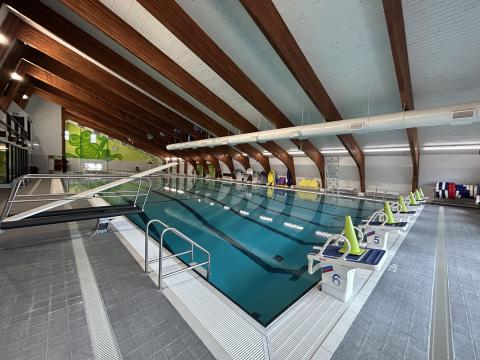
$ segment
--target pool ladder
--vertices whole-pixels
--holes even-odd
[[[158,279],[158,289],[161,290],[161,280],[168,277],[179,274],[186,271],[207,265],[207,272],[205,276],[208,282],[210,271],[210,253],[201,246],[175,228],[171,227],[157,219],[152,219],[147,223],[145,231],[145,257],[144,272],[149,273],[148,269],[150,264],[158,262],[159,264]],[[163,250],[164,237],[168,232],[172,232],[180,238],[190,244],[190,250],[184,251],[179,253],[163,256],[162,248]],[[150,260],[148,255],[149,235],[149,228],[152,223],[157,223],[162,225],[165,229],[161,232],[159,244],[159,257]],[[170,258],[177,258],[183,255],[186,255],[190,253],[190,261],[187,267],[164,274],[163,273],[163,261]],[[194,253],[194,248],[196,248],[207,255],[207,260],[203,262],[196,264],[193,263]]]

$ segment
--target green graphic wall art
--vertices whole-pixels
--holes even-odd
[[[65,126],[65,131],[68,132],[68,139],[65,139],[65,156],[68,158],[77,158],[99,160],[119,160],[141,162],[157,162],[158,158],[152,155],[147,154],[132,147],[124,145],[119,141],[109,138],[102,134],[95,132],[96,136],[96,141],[92,143],[92,131],[87,129],[80,128],[76,123],[70,121],[66,121]]]

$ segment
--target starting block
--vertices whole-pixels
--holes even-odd
[[[346,216],[344,235],[334,235],[330,237],[322,247],[313,247],[317,252],[308,254],[307,257],[309,274],[312,274],[321,269],[322,271],[322,291],[334,297],[343,301],[348,302],[353,294],[356,275],[356,269],[364,269],[373,271],[377,271],[382,268],[386,258],[386,250],[367,248],[360,248],[358,244],[357,237],[350,216]]]

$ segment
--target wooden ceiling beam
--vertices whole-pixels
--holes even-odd
[[[271,0],[258,1],[252,0],[240,0],[243,6],[255,22],[274,49],[313,103],[322,115],[324,115],[326,121],[334,121],[342,119],[341,115],[300,48],[275,6]],[[352,157],[357,165],[359,171],[361,187],[361,192],[365,191],[365,164],[363,152],[358,144],[352,135],[338,135],[339,139]],[[323,156],[314,158],[309,156],[318,166],[324,167],[324,161]],[[321,171],[323,184],[325,180],[325,172]],[[310,153],[313,149],[307,149]],[[305,143],[303,146],[305,152]]]
[[[14,40],[9,48],[4,60],[2,66],[0,70],[0,107],[5,111],[8,107],[10,102],[18,89],[18,87],[20,80],[15,80],[11,78],[11,74],[16,71],[21,59],[25,49],[24,44],[17,40]]]
[[[62,77],[68,78],[86,88],[85,90],[97,95],[96,100],[100,97],[107,99],[114,105],[136,117],[142,113],[146,118],[138,119],[139,123],[145,122],[161,131],[174,135],[173,128],[163,120],[166,119],[172,124],[191,134],[195,135],[193,125],[177,114],[139,92],[69,49],[28,25],[24,24],[20,29],[18,37],[38,48],[34,49],[28,46],[25,58],[40,67],[58,74]],[[141,99],[146,100],[148,113],[143,110],[139,111],[139,107],[126,99],[137,100]],[[105,88],[103,84],[109,84],[111,88]],[[185,137],[176,140],[186,141]],[[117,95],[118,93],[124,95],[124,97]],[[161,119],[155,115],[162,115]],[[73,69],[79,69],[80,73]],[[51,58],[56,57],[59,61]],[[151,128],[147,132],[151,133]],[[29,37],[28,34],[34,35]]]
[[[257,131],[256,127],[227,104],[137,32],[102,4],[97,1],[83,0],[85,1],[61,1],[68,7],[160,73],[221,117],[243,132],[250,132]],[[106,59],[110,59],[108,66],[123,77],[145,90],[209,131],[219,136],[225,136],[229,134],[228,130],[206,115],[202,113],[196,108],[192,109],[192,105],[184,102],[180,105],[178,95],[171,93],[169,97],[175,97],[176,102],[169,102],[158,93],[158,89],[152,88],[151,84],[155,82],[156,88],[160,86],[156,81],[136,68],[131,70],[131,64],[104,46],[95,42],[96,40],[90,37],[77,28],[71,26],[66,26],[51,12],[35,4],[35,13],[30,17],[92,58],[102,63]],[[255,159],[259,159],[265,171],[269,171],[269,160],[259,151],[253,147],[249,146],[246,152]],[[281,151],[282,158],[289,158],[288,152],[278,146],[277,153]],[[55,18],[55,24],[48,23],[50,18]],[[25,14],[32,12],[24,7],[23,10]],[[126,63],[130,65],[128,71]],[[292,158],[289,163],[294,163]],[[184,113],[187,109],[189,113]]]
[[[0,60],[2,60],[5,55],[12,44],[12,42],[15,38],[16,33],[22,21],[15,15],[9,12],[2,23],[0,27],[0,31],[4,37],[5,41],[0,44]]]
[[[144,7],[165,26],[181,41],[187,46],[203,61],[261,113],[273,124],[279,128],[295,126],[280,110],[255,84],[229,57],[221,48],[214,43],[211,39],[188,15],[174,0],[166,0],[159,3],[152,0],[139,0],[140,4]],[[304,151],[306,155],[314,161],[318,168],[320,176],[324,179],[324,163],[323,156],[309,140],[293,140],[292,142]],[[293,159],[286,153],[282,153],[280,159],[285,159],[289,157],[288,163],[293,165]],[[294,173],[294,170],[290,169],[290,165],[286,164],[290,171]]]
[[[123,77],[141,88],[186,117],[212,133],[221,136],[228,135],[228,130],[186,101],[159,83],[153,78],[133,65],[110,49],[39,2],[26,2],[10,0],[6,2],[25,16],[31,19],[80,50],[93,59],[108,66]],[[132,88],[110,74],[97,67],[71,50],[59,44],[54,40],[30,26],[22,23],[23,32],[19,35],[22,39],[50,57],[58,60],[68,68],[81,72],[84,77],[94,79],[104,87],[108,87],[109,90],[142,107],[152,115],[157,115],[165,113],[159,103]],[[265,171],[269,170],[268,158],[250,145],[246,145],[247,153],[254,158],[260,160],[261,166],[266,166]],[[176,122],[177,127],[182,125]]]
[[[401,0],[383,0],[383,5],[390,43],[400,96],[401,103],[404,111],[414,110],[414,101],[411,80],[408,53],[403,14],[402,4]],[[406,131],[409,144],[413,168],[412,173],[412,191],[418,189],[420,154],[417,130],[416,128],[408,128]]]
[[[189,122],[174,112],[169,110],[159,116],[155,115],[134,103],[121,96],[116,92],[104,87],[93,79],[75,70],[31,47],[27,46],[24,58],[31,63],[44,70],[65,80],[102,99],[109,102],[113,106],[123,111],[131,116],[139,119],[139,121],[148,123],[153,127],[160,131],[168,131],[173,135],[173,127],[178,128],[187,133],[193,134],[194,130],[193,124]]]
[[[226,146],[222,146],[217,148],[226,155],[238,161],[244,168],[246,170],[251,167],[250,165],[249,158],[234,150],[230,147]]]
[[[112,117],[116,118],[120,121],[130,123],[135,125],[135,127],[140,128],[144,131],[144,136],[147,137],[147,133],[154,134],[154,138],[161,138],[156,131],[163,131],[169,136],[161,139],[170,142],[175,141],[173,140],[174,129],[170,124],[161,123],[161,127],[157,126],[153,126],[149,123],[145,123],[142,119],[127,113],[107,102],[95,94],[84,90],[80,87],[69,82],[33,64],[26,62],[28,68],[27,73],[32,77],[75,97],[85,103],[102,111]]]
[[[41,90],[50,95],[50,101],[58,104],[66,108],[69,108],[80,112],[91,117],[102,121],[102,123],[109,124],[110,126],[114,126],[126,133],[129,133],[139,141],[145,144],[153,144],[159,147],[159,149],[165,152],[165,143],[160,141],[159,139],[153,139],[150,143],[146,138],[144,132],[137,129],[134,124],[130,124],[113,118],[108,114],[81,101],[74,96],[65,93],[47,84],[35,79],[31,79],[31,83],[36,89],[36,94]],[[46,97],[43,93],[42,97]]]
[[[5,2],[20,13],[43,27],[96,61],[104,65],[153,96],[187,118],[213,134],[220,136],[228,135],[228,131],[214,120],[181,97],[161,84],[152,77],[129,62],[124,58],[46,6],[37,1],[30,1],[6,0]],[[90,15],[95,16],[94,21],[99,20],[94,26],[99,27],[103,26],[108,19],[101,10],[103,5],[99,2],[88,2],[82,0],[73,4],[83,8],[87,7],[88,12],[91,6],[94,10],[99,7],[100,13]],[[119,37],[127,36],[126,42],[132,41],[129,49],[135,56],[140,56],[144,51],[139,49],[143,43],[136,43],[136,39],[131,37],[128,33],[120,32]],[[113,23],[104,26],[113,26],[114,31],[118,31],[122,24],[118,24],[118,19],[113,19]],[[146,105],[144,101],[140,102],[135,98],[131,99],[141,106]],[[174,71],[173,67],[170,71]]]

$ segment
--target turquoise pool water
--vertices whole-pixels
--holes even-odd
[[[320,196],[315,194],[268,189],[249,185],[224,183],[198,179],[164,177],[153,179],[153,186],[144,214],[130,216],[131,220],[142,229],[150,219],[159,219],[171,226],[175,227],[211,252],[211,273],[209,282],[265,327],[320,280],[321,274],[310,275],[307,272],[306,254],[311,252],[314,245],[320,245],[327,239],[317,235],[316,231],[334,233],[342,232],[345,215],[350,215],[356,225],[380,206],[370,201]],[[165,246],[176,253],[187,249],[187,245],[172,234],[165,237]],[[205,260],[199,251],[193,260],[199,262]],[[158,238],[159,231],[151,231],[152,235]]]

